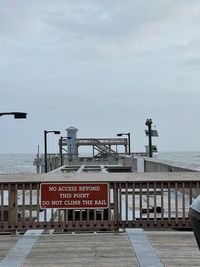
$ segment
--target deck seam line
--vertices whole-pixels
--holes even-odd
[[[152,246],[145,234],[143,229],[126,229],[127,234],[133,249],[135,253],[137,258],[140,265],[140,267],[164,267],[164,266],[155,250]]]
[[[10,250],[6,256],[0,263],[0,267],[20,267],[26,258],[26,257],[31,250],[33,246],[34,246],[41,234],[42,234],[43,230],[28,230],[17,242]]]
[[[32,229],[34,230],[27,230],[24,234],[17,242],[9,251],[7,255],[4,257],[0,263],[0,267],[21,267],[24,261],[31,250],[43,232],[45,230],[41,229],[36,230]],[[46,209],[46,221],[49,221],[51,217],[51,209]],[[40,213],[39,217],[39,221],[45,221],[45,213],[44,211]]]

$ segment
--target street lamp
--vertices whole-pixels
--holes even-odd
[[[0,116],[9,115],[14,115],[14,118],[17,119],[26,119],[27,115],[27,113],[21,112],[2,112],[1,114],[0,112]]]
[[[62,167],[63,163],[63,154],[62,149],[63,151],[63,145],[68,145],[68,141],[66,141],[72,138],[70,137],[62,137],[61,135],[59,142],[60,157],[60,164]],[[70,145],[70,152],[71,150],[71,143]],[[67,151],[64,149],[67,153],[69,151]]]
[[[149,142],[149,157],[152,157],[153,154],[152,149],[152,128],[151,130],[152,120],[151,119],[147,119],[145,124],[148,128],[148,132]]]
[[[16,212],[15,203],[15,199],[17,199],[17,193],[16,186],[14,190],[13,188],[10,192],[11,196],[9,198],[9,207],[11,207],[11,211],[8,214],[8,219],[9,223],[13,223],[16,224],[16,217],[15,210]],[[0,112],[0,117],[6,115],[14,115],[14,119],[26,119],[27,113],[23,112]],[[16,230],[12,231],[12,232],[16,234]]]
[[[45,167],[45,173],[47,173],[47,134],[49,133],[60,134],[60,131],[50,131],[44,130],[44,153]]]
[[[130,137],[130,133],[120,133],[116,135],[119,136],[127,135],[128,137],[129,151],[129,155],[131,155],[131,150]]]
[[[157,130],[152,130],[152,120],[150,119],[146,119],[146,123],[145,124],[148,128],[148,130],[145,130],[145,132],[148,137],[149,141],[149,145],[147,147],[147,152],[149,153],[149,157],[153,157],[153,152],[157,152],[157,147],[152,145],[152,137],[158,137],[158,133]]]
[[[62,151],[63,147],[62,149],[63,143],[63,137],[61,136],[59,140],[59,144],[60,158],[60,164],[62,167],[63,163],[63,155]]]

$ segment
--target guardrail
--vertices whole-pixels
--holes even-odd
[[[171,181],[161,180],[148,182],[142,181],[115,181],[109,182],[109,205],[108,209],[82,209],[46,209],[42,210],[40,207],[40,182],[30,182],[26,181],[17,183],[13,182],[0,182],[0,231],[12,231],[14,230],[21,231],[29,229],[52,229],[65,231],[86,230],[116,230],[120,228],[136,227],[163,228],[190,228],[187,213],[193,198],[199,194],[200,183],[197,181]]]
[[[125,138],[99,138],[101,139],[97,138],[80,138],[76,139],[76,144],[79,145],[96,145],[96,141],[97,142],[103,145],[127,145],[127,139]]]

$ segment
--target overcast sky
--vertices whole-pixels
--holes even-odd
[[[27,120],[15,120],[10,116],[0,117],[0,152],[31,152],[36,153],[38,144],[43,153],[43,130],[60,130],[63,136],[67,135],[65,129],[71,126],[78,128],[78,138],[93,137],[97,138],[114,137],[120,132],[131,132],[132,151],[144,151],[148,140],[144,133],[146,118],[152,118],[160,137],[153,139],[159,151],[189,151],[200,150],[200,0],[71,0],[0,0],[0,112],[13,111],[20,111],[29,113]],[[49,151],[54,152],[58,151],[58,136],[48,134],[48,141]]]

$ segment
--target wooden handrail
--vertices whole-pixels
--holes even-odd
[[[0,202],[1,206],[0,210],[1,214],[0,219],[0,231],[26,230],[31,228],[38,229],[73,230],[73,231],[82,229],[95,230],[107,229],[108,230],[115,230],[121,228],[133,227],[168,228],[188,228],[190,227],[187,215],[189,207],[194,197],[199,194],[200,182],[194,178],[185,180],[178,179],[174,180],[158,179],[151,180],[139,179],[136,174],[136,179],[123,180],[119,178],[112,181],[108,179],[110,201],[108,209],[98,210],[57,209],[47,210],[41,210],[39,201],[40,199],[40,186],[41,182],[59,182],[50,175],[48,179],[41,176],[34,183],[29,180],[21,179],[21,181],[1,181],[0,186]],[[61,181],[62,183],[73,182],[72,178],[68,180],[66,178]],[[47,211],[51,219],[47,221]],[[41,212],[43,212],[43,218],[41,221]],[[103,174],[105,182],[106,174]],[[82,184],[88,180],[82,180]]]

